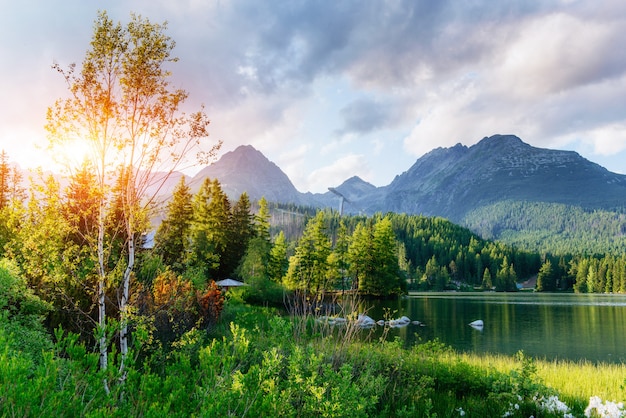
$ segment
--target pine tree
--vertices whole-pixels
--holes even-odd
[[[349,271],[360,293],[378,296],[386,296],[402,292],[406,287],[406,282],[400,279],[400,271],[398,263],[397,243],[390,219],[386,217],[375,222],[369,221],[357,224],[351,239],[347,254],[350,267]]]
[[[233,207],[230,219],[226,245],[220,264],[220,270],[225,275],[229,275],[234,272],[247,250],[249,242],[253,237],[255,232],[254,227],[254,217],[251,212],[251,205],[247,193],[243,192],[240,197]]]
[[[352,279],[352,288],[367,292],[370,288],[369,279],[373,273],[374,269],[372,256],[373,252],[373,235],[371,230],[371,226],[364,222],[358,223],[353,232],[348,250],[349,272]]]
[[[270,240],[270,214],[267,200],[263,197],[258,201],[259,207],[259,211],[254,217],[254,221],[256,236],[268,241]]]
[[[441,272],[440,267],[437,261],[435,256],[433,255],[426,264],[425,269],[425,279],[428,285],[428,287],[432,288],[436,285],[439,273]],[[442,288],[437,290],[443,290]]]
[[[510,292],[518,290],[516,282],[517,280],[517,276],[513,267],[513,265],[508,263],[508,258],[505,256],[496,275],[496,291],[505,291]]]
[[[185,181],[185,177],[183,175],[176,188],[173,193],[171,201],[167,204],[167,212],[155,235],[155,241],[154,252],[162,257],[163,262],[175,272],[182,273],[185,269],[187,242],[189,235],[189,231],[193,216],[192,195],[188,186]]]
[[[549,259],[546,259],[539,272],[537,278],[536,291],[552,291],[556,290],[556,275],[551,262]]]
[[[484,271],[481,286],[482,290],[492,290],[493,286],[491,274],[488,268],[487,267]]]
[[[274,242],[270,251],[268,265],[268,275],[269,279],[275,282],[280,283],[287,271],[288,265],[289,263],[287,257],[287,246],[284,233],[280,231],[274,240]]]
[[[73,174],[70,179],[70,183],[65,192],[66,198],[66,202],[64,206],[64,216],[69,221],[73,228],[71,239],[75,244],[82,246],[92,246],[97,238],[98,222],[98,214],[100,198],[98,194],[97,181],[92,168],[89,164],[85,162],[78,171]]]
[[[260,237],[252,237],[249,241],[245,252],[236,270],[236,274],[246,283],[256,286],[262,284],[263,280],[269,279],[269,265],[271,244]]]
[[[295,250],[295,254],[290,259],[288,271],[284,281],[287,287],[294,289],[305,289],[317,293],[327,289],[327,280],[328,260],[331,250],[330,239],[326,233],[325,221],[323,212],[318,212],[316,216],[308,222]]]
[[[374,289],[374,295],[387,296],[393,294],[400,294],[403,288],[405,290],[405,284],[400,281],[398,258],[396,251],[397,246],[394,232],[389,218],[387,216],[375,224],[373,233],[374,245],[374,261],[375,271],[372,282]]]
[[[211,279],[217,280],[220,266],[220,261],[226,246],[226,237],[230,219],[230,205],[217,180],[212,181],[206,178],[197,194],[193,198],[193,217],[190,227],[190,239],[189,262],[201,276],[205,282]]]
[[[582,259],[577,262],[573,263],[572,269],[575,273],[576,280],[574,286],[574,291],[577,293],[588,293],[589,291],[587,280],[588,275],[589,271],[589,263],[587,259]]]

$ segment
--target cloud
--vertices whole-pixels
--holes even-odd
[[[604,155],[606,156],[615,154],[626,150],[626,123],[617,123],[609,125],[603,126],[588,132],[588,138],[584,141],[593,144],[593,150],[595,154]]]
[[[457,73],[447,75],[445,79],[427,83],[430,89],[422,105],[416,102],[417,122],[404,141],[405,149],[418,157],[436,146],[451,146],[458,142],[470,145],[485,136],[495,133],[513,133],[536,146],[571,146],[577,143],[593,143],[595,151],[616,152],[623,150],[622,145],[608,146],[621,143],[619,126],[623,123],[626,107],[623,97],[626,87],[626,51],[614,46],[626,43],[626,35],[622,30],[626,17],[623,6],[618,13],[579,11],[575,2],[571,7],[557,12],[547,9],[524,15],[517,15],[513,29],[503,24],[492,23],[489,28],[493,40],[485,40],[475,61],[466,60]]]
[[[106,6],[112,20],[128,21],[131,10],[155,22],[169,21],[167,33],[176,41],[175,55],[181,60],[172,66],[173,84],[190,92],[189,112],[204,103],[211,121],[211,138],[225,140],[224,152],[242,144],[252,144],[282,167],[301,191],[314,187],[323,190],[357,173],[379,176],[369,181],[381,185],[379,163],[396,162],[394,155],[419,156],[438,146],[468,145],[494,133],[514,133],[535,146],[583,147],[595,156],[623,152],[626,74],[626,2],[615,0],[595,2],[549,0],[496,2],[481,0],[468,2],[415,0],[322,2],[318,1],[186,0],[179,2],[160,0],[109,1]],[[0,87],[4,97],[0,114],[0,136],[3,141],[18,138],[21,143],[44,137],[45,108],[67,93],[63,81],[49,66],[55,60],[64,65],[81,61],[87,49],[98,4],[77,0],[52,0],[31,5],[17,2],[0,16],[0,36],[11,41],[1,44]],[[329,164],[330,154],[343,156]]]
[[[564,13],[555,13],[532,19],[522,25],[518,34],[506,48],[501,67],[496,75],[496,81],[502,91],[522,97],[547,95],[561,92],[622,74],[626,66],[626,50],[614,47],[626,41],[626,35],[622,34],[623,22],[607,22],[590,20]]]
[[[309,186],[309,190],[324,191],[327,187],[341,185],[336,182],[338,181],[342,182],[355,175],[365,179],[369,177],[370,173],[367,161],[362,154],[350,154],[339,158],[331,164],[315,170],[308,175],[307,182]]]
[[[344,120],[344,127],[337,132],[340,134],[348,132],[361,133],[367,133],[381,128],[387,124],[391,113],[389,107],[375,100],[359,99],[349,104],[340,110],[340,114]]]

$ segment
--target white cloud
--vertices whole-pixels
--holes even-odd
[[[598,155],[607,156],[616,154],[626,150],[626,123],[617,123],[608,125],[601,126],[588,132],[583,142],[591,144],[593,148],[593,153]]]
[[[501,66],[495,73],[495,80],[502,94],[512,94],[522,98],[530,97],[539,98],[543,95],[557,93],[608,77],[614,76],[616,72],[623,71],[624,62],[615,62],[615,53],[620,54],[615,48],[619,41],[626,41],[626,37],[621,35],[623,24],[619,25],[593,21],[563,13],[555,13],[545,16],[539,16],[523,23],[515,38],[507,42],[503,54]]]
[[[368,178],[370,173],[367,162],[363,155],[357,154],[350,154],[339,158],[331,164],[315,170],[308,175],[307,180],[309,190],[319,192],[325,192],[329,186],[338,186],[344,181],[351,177],[356,175],[362,178]]]

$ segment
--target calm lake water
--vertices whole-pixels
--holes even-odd
[[[403,315],[422,322],[424,326],[412,325],[390,330],[389,337],[400,336],[409,346],[421,341],[437,339],[459,351],[513,354],[520,350],[535,357],[551,359],[588,360],[594,362],[626,363],[626,295],[541,294],[521,292],[520,293],[422,293],[396,300],[373,303],[367,314],[376,320],[385,318],[385,312],[390,313],[392,318],[398,318]],[[478,318],[484,320],[484,327],[480,330],[467,325]],[[380,333],[383,327],[377,327],[374,332]]]

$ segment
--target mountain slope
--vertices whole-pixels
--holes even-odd
[[[269,201],[301,204],[302,194],[298,192],[285,173],[275,164],[267,159],[263,154],[250,145],[239,147],[233,151],[226,153],[216,162],[204,168],[192,178],[189,184],[193,193],[197,192],[205,178],[218,179],[225,193],[232,199],[237,200],[242,193],[246,192],[251,200],[257,200],[264,196]]]
[[[485,139],[470,148],[460,145],[445,149],[439,148],[423,156],[406,172],[396,177],[390,185],[382,189],[376,204],[370,209],[444,216],[456,222],[461,221],[465,214],[477,208],[503,201],[523,201],[559,203],[578,206],[588,209],[626,207],[626,176],[613,173],[585,159],[575,152],[535,148],[510,135],[496,135]]]

